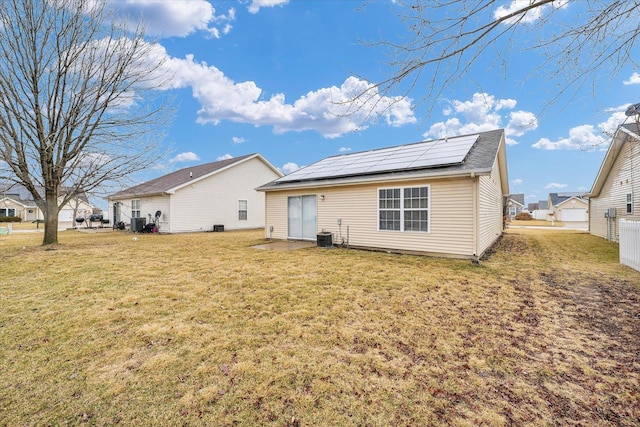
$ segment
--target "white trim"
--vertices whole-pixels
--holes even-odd
[[[376,219],[377,223],[377,231],[381,232],[404,233],[410,233],[431,234],[431,185],[429,184],[425,184],[423,185],[414,185],[396,186],[378,187],[376,193],[377,215]],[[408,189],[419,188],[427,188],[427,208],[405,208],[404,190],[410,188]],[[427,231],[415,230],[406,230],[404,216],[405,211],[427,211]],[[380,190],[394,190],[398,188],[400,195],[400,209],[380,209]],[[396,230],[380,229],[380,214],[381,210],[386,211],[398,211],[400,214],[400,229]]]

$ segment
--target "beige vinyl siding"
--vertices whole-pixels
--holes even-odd
[[[479,176],[479,202],[478,206],[479,212],[479,240],[477,257],[482,256],[487,249],[491,246],[502,233],[503,229],[503,197],[501,189],[501,178],[497,161],[490,176]]]
[[[216,223],[224,226],[226,230],[257,228],[264,227],[264,208],[265,198],[264,193],[255,191],[255,188],[276,179],[280,176],[258,158],[252,159],[232,166],[209,177],[178,189],[171,196],[171,232],[211,231]],[[247,200],[247,220],[238,220],[238,200]]]
[[[611,227],[611,238],[615,241],[619,240],[618,223],[620,219],[640,220],[640,145],[630,138],[624,144],[605,181],[599,195],[590,199],[589,210],[590,233],[604,238],[608,238],[607,223],[605,213],[608,208],[616,208],[617,216]],[[626,214],[626,197],[627,193],[633,193],[633,214]]]
[[[388,183],[369,184],[311,189],[267,192],[267,205],[266,236],[278,239],[287,239],[287,196],[317,195],[318,231],[332,232],[335,243],[346,243],[348,227],[349,246],[423,252],[469,257],[474,256],[473,221],[473,180],[469,178],[460,179],[424,180]],[[425,186],[430,188],[429,232],[378,231],[378,189],[383,188],[399,188]],[[340,218],[342,225],[337,225]],[[272,225],[274,232],[269,232]]]

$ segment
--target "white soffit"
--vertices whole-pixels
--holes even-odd
[[[337,156],[330,157],[293,172],[279,179],[278,182],[295,181],[338,177],[394,171],[427,168],[461,164],[478,138],[478,134],[470,135],[417,143]]]

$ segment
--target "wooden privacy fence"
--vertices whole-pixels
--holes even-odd
[[[640,221],[635,221],[620,219],[619,242],[620,262],[624,265],[628,266],[640,272]]]

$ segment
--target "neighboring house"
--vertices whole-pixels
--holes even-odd
[[[212,231],[216,224],[218,230],[259,228],[264,227],[264,215],[265,209],[264,194],[255,190],[258,186],[284,175],[257,153],[220,161],[188,167],[121,191],[108,197],[109,208],[114,226],[119,223],[132,224],[132,218],[143,219],[145,223],[155,222],[160,232],[173,233],[203,231]],[[160,215],[156,223],[156,213]],[[138,225],[139,220],[133,222]]]
[[[308,166],[258,188],[266,193],[266,237],[277,239],[324,241],[324,233],[331,233],[332,243],[343,244],[355,247],[473,259],[479,259],[503,232],[503,201],[509,192],[507,171],[504,129],[474,134],[330,157]]]
[[[590,233],[614,241],[619,241],[619,219],[640,220],[640,129],[637,123],[620,126],[614,136],[590,192],[589,205],[589,227]]]
[[[34,198],[26,188],[20,185],[12,183],[0,183],[0,217],[5,216],[13,216],[20,217],[24,222],[39,220],[43,220],[44,216],[42,211],[36,204]],[[69,222],[74,224],[75,217],[81,217],[85,218],[89,216],[93,213],[95,207],[90,202],[84,193],[76,197],[60,208],[58,216],[58,222]],[[63,196],[67,190],[61,189],[62,196],[58,197],[58,203],[61,203]]]
[[[516,215],[524,210],[525,198],[525,194],[510,194],[507,199],[506,204],[506,212],[510,219],[514,219]]]
[[[564,222],[588,222],[588,212],[589,208],[588,199],[584,193],[574,192],[567,192],[565,193],[549,193],[548,200],[549,212],[554,215],[549,215],[549,219],[552,220]]]
[[[528,203],[527,209],[530,213],[540,209],[540,207],[539,202],[535,202],[533,203]]]

